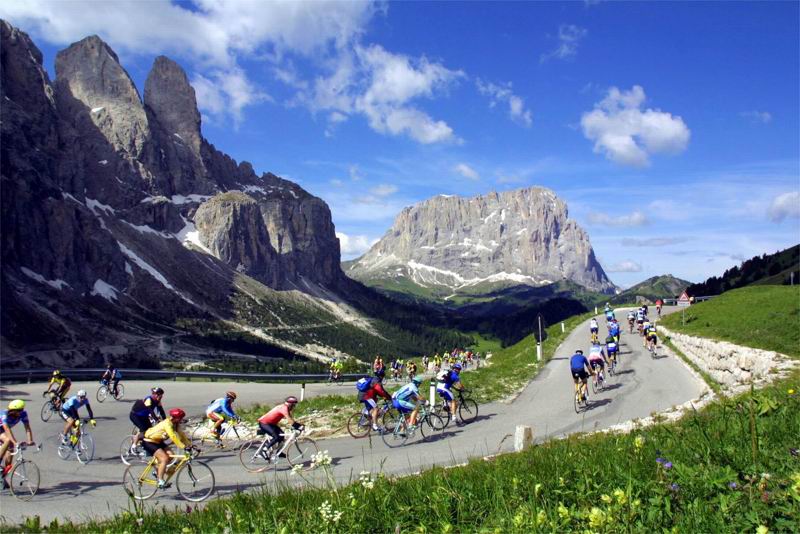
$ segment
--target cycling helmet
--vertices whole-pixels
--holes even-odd
[[[381,368],[376,371],[375,372],[375,376],[381,378],[383,378],[385,375],[385,370],[382,368]]]
[[[160,387],[155,387],[151,389],[151,393],[157,395],[162,395],[164,394],[164,390]]]
[[[291,405],[297,404],[299,402],[298,399],[294,396],[290,396],[285,399],[285,403]]]
[[[583,354],[583,351],[580,349],[579,349],[575,351],[577,355],[578,354]]]
[[[174,408],[169,411],[169,415],[170,417],[175,419],[182,420],[186,415],[185,411],[179,408]]]
[[[236,393],[232,391],[228,391],[227,393],[226,391],[226,397],[232,399],[230,400],[234,400],[237,398],[237,394]]]
[[[423,379],[419,376],[415,376],[412,378],[412,382],[416,385],[420,385],[422,383]]]
[[[12,400],[8,405],[8,410],[20,410],[24,409],[25,405],[25,401],[18,399],[14,400]]]
[[[87,396],[87,392],[84,390],[82,389],[78,391],[77,394],[78,397],[85,397]]]
[[[462,367],[461,363],[455,363],[453,367],[453,369],[457,370],[461,370],[462,368]]]
[[[111,369],[113,367],[111,363],[108,363],[106,367],[109,369]]]
[[[60,376],[61,373],[60,370],[54,370],[52,374],[54,376]]]

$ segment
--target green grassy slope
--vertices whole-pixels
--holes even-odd
[[[800,278],[800,245],[796,245],[773,254],[757,256],[745,261],[739,266],[726,270],[721,277],[712,277],[701,283],[691,285],[688,289],[689,294],[697,296],[710,295],[716,295],[729,290],[756,284],[765,284],[786,285],[790,284],[790,273],[794,272],[795,284]]]
[[[681,325],[682,314],[678,313],[665,317],[660,323],[668,328],[691,335],[733,342],[740,345],[769,350],[774,350],[795,358],[800,358],[800,286],[753,286],[729,291],[713,299],[693,305],[685,311],[686,325]]]

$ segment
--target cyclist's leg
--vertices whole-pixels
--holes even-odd
[[[222,425],[225,420],[224,416],[215,412],[210,412],[206,414],[210,420],[214,422],[212,429],[212,433],[214,438],[219,439],[220,437],[220,429]]]
[[[138,416],[130,413],[129,418],[134,425],[135,425],[139,432],[134,436],[133,440],[132,447],[136,447],[141,439],[143,439],[144,432],[152,426],[149,417],[145,416]]]
[[[62,436],[64,437],[68,436],[71,428],[75,422],[78,418],[78,414],[75,410],[63,411],[62,412],[66,417],[65,423],[63,429]]]
[[[4,433],[0,433],[0,459],[4,460],[4,465],[11,465],[12,459],[10,452],[10,437]]]
[[[371,424],[372,422],[373,427],[377,427],[378,410],[376,401],[373,399],[363,399],[362,402],[367,412],[370,416]]]
[[[284,438],[282,434],[281,430],[279,426],[275,424],[264,424],[261,428],[265,433],[271,437],[271,440],[267,443],[266,448],[269,449],[277,446],[283,442]]]

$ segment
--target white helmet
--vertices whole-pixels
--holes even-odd
[[[87,396],[87,392],[84,390],[82,389],[78,391],[77,394],[78,397],[85,397]]]

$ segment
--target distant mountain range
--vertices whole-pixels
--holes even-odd
[[[727,270],[719,277],[714,276],[701,283],[690,285],[687,290],[689,294],[694,296],[717,295],[729,290],[752,285],[788,285],[791,280],[791,274],[794,273],[794,284],[800,284],[800,245],[796,245],[789,248],[770,254],[763,254],[742,262],[740,266],[736,266]]]

